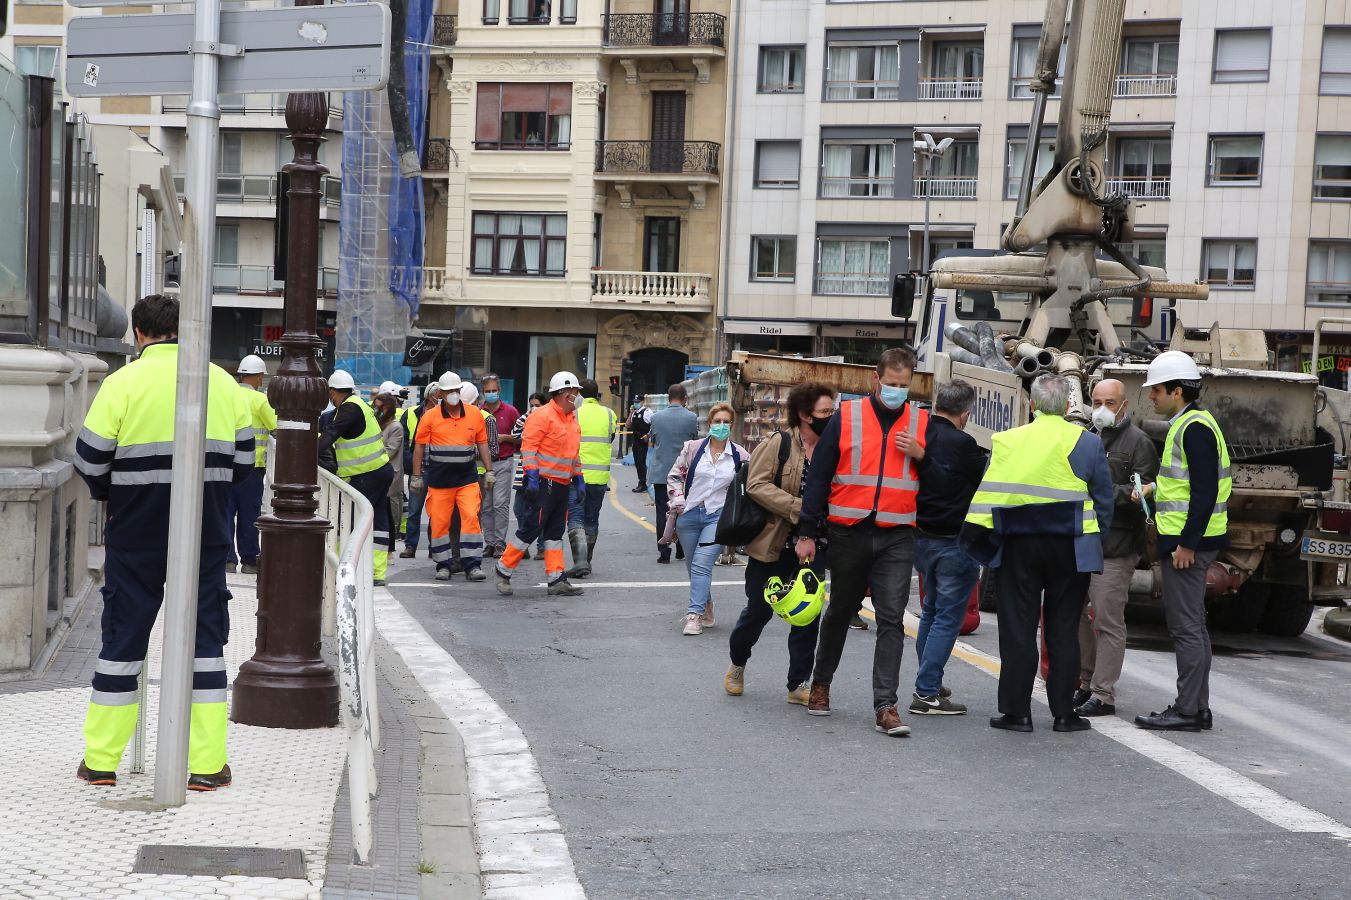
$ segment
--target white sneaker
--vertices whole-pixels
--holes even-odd
[[[701,623],[701,618],[699,614],[686,614],[683,631],[683,635],[688,636],[702,635],[703,627]]]
[[[709,599],[706,604],[704,612],[701,619],[701,623],[704,628],[710,628],[715,625],[713,601]]]

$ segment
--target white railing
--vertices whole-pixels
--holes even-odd
[[[871,295],[884,296],[888,293],[889,276],[858,273],[818,273],[816,280],[816,295]]]
[[[915,183],[915,197],[921,199],[925,198],[934,199],[972,199],[976,198],[977,178],[916,178]]]
[[[894,194],[894,175],[873,178],[842,176],[822,176],[821,181],[821,198],[892,198]]]
[[[920,80],[918,84],[918,100],[959,100],[982,99],[983,83],[982,79],[966,78],[931,78]]]
[[[712,275],[695,273],[593,270],[593,302],[627,302],[653,304],[685,304],[708,306]]]
[[[1169,199],[1170,193],[1170,178],[1108,178],[1107,183],[1108,191],[1119,191],[1125,193],[1128,197],[1146,199]]]
[[[1117,98],[1175,96],[1177,79],[1175,74],[1154,73],[1154,74],[1120,75],[1116,78],[1114,94]]]
[[[423,267],[423,282],[422,291],[424,295],[441,295],[444,291],[446,272],[446,267]]]

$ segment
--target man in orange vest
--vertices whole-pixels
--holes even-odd
[[[796,553],[803,563],[817,555],[819,540],[828,544],[832,582],[831,601],[822,619],[808,710],[811,715],[829,715],[829,687],[840,659],[849,627],[870,587],[878,630],[873,667],[873,700],[876,730],[896,737],[910,734],[896,710],[900,666],[904,641],[903,616],[909,597],[913,564],[918,478],[917,462],[923,459],[928,414],[907,400],[916,359],[908,347],[885,350],[877,364],[872,396],[845,402],[831,419],[816,446],[804,491]]]
[[[538,538],[542,542],[549,595],[576,596],[585,593],[565,578],[563,539],[571,488],[575,482],[580,490],[584,490],[579,456],[581,436],[575,410],[581,405],[580,383],[572,372],[559,372],[552,377],[549,387],[550,402],[532,412],[525,424],[521,442],[521,457],[526,515],[518,518],[518,527],[496,566],[498,593],[504,596],[512,595],[511,576],[532,542]]]

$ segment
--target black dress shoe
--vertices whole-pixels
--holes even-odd
[[[1079,707],[1086,703],[1092,695],[1090,690],[1080,688],[1073,693],[1072,703],[1074,707]]]
[[[1053,730],[1056,732],[1071,732],[1087,730],[1091,730],[1091,723],[1085,718],[1077,714],[1064,717],[1055,717],[1053,724]]]
[[[1213,727],[1213,714],[1209,708],[1203,708],[1198,711],[1198,716],[1202,730],[1211,730]]]
[[[1153,712],[1147,716],[1143,715],[1137,716],[1134,721],[1137,726],[1150,730],[1191,731],[1200,731],[1203,726],[1202,717],[1198,715],[1184,715],[1174,706],[1170,705],[1161,713]]]
[[[1076,707],[1074,711],[1076,715],[1084,717],[1093,717],[1115,715],[1115,706],[1111,704],[1107,704],[1096,698],[1090,698],[1089,700]]]
[[[648,489],[645,485],[639,485],[632,489],[632,492],[637,493],[646,493]]]
[[[1022,716],[1002,715],[990,718],[990,726],[997,729],[1028,733],[1033,732],[1033,726],[1030,717]]]

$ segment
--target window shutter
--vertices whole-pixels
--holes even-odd
[[[512,112],[537,113],[546,111],[548,106],[548,84],[517,83],[509,83],[502,86],[502,104],[501,109],[502,113]]]
[[[1260,158],[1262,154],[1262,139],[1258,137],[1236,137],[1232,138],[1214,138],[1214,158]]]
[[[1317,138],[1315,154],[1315,166],[1351,166],[1351,136],[1321,135]]]
[[[1232,71],[1266,71],[1269,66],[1271,32],[1265,30],[1221,32],[1217,42],[1215,69],[1217,73]]]
[[[799,142],[779,141],[768,141],[760,144],[759,179],[762,183],[795,183],[799,180],[800,160],[800,146]]]
[[[572,83],[557,83],[548,85],[548,112],[552,115],[566,115],[571,113]]]
[[[500,141],[501,109],[502,105],[501,84],[482,82],[478,86],[477,114],[475,140],[482,143],[495,143]]]
[[[1326,28],[1324,37],[1323,48],[1322,73],[1335,74],[1351,75],[1351,28]]]

